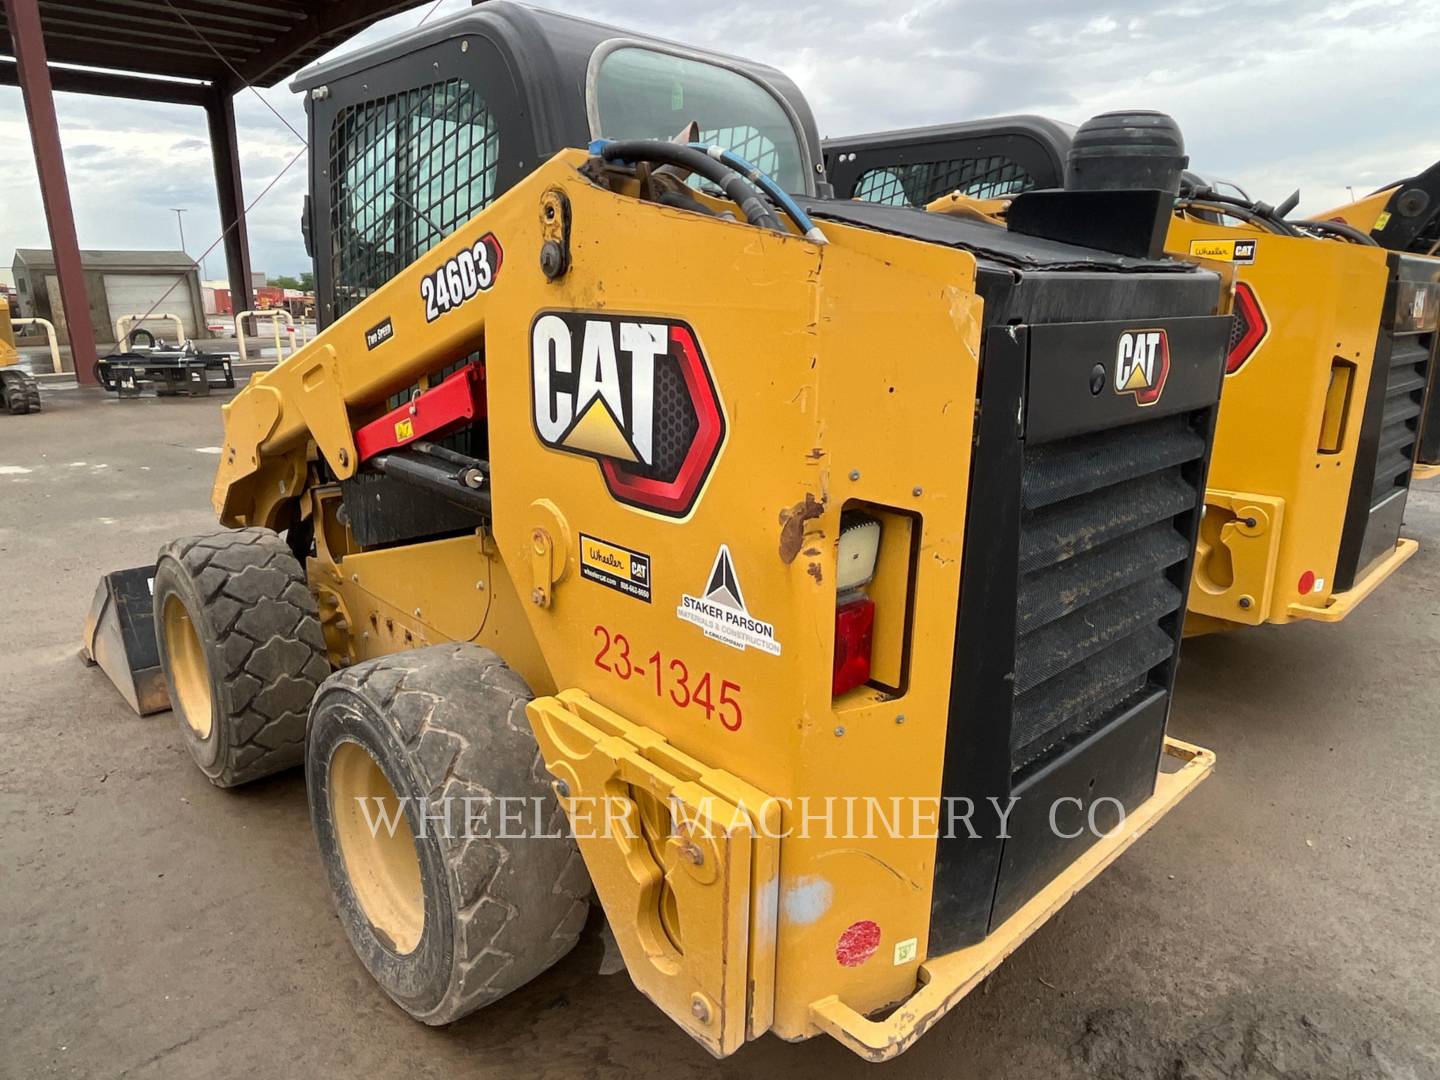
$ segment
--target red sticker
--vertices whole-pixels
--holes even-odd
[[[856,967],[868,960],[878,949],[881,938],[881,930],[876,922],[868,920],[862,920],[854,923],[843,932],[837,943],[835,953],[837,961],[843,966]]]

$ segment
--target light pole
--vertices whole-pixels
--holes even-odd
[[[179,231],[181,251],[188,255],[186,248],[183,226],[183,220],[182,216],[185,211],[183,208],[169,208],[177,215],[177,224]]]
[[[182,215],[187,211],[183,208],[169,208],[177,215],[177,226],[179,231],[180,243],[182,252],[188,256],[188,251],[185,240]],[[200,269],[202,278],[208,278],[208,273],[205,267],[202,255]]]

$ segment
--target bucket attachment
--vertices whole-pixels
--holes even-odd
[[[148,715],[171,708],[167,686],[160,663],[153,613],[153,583],[156,567],[151,565],[111,572],[102,577],[86,619],[81,656],[87,663],[98,664],[138,715]]]

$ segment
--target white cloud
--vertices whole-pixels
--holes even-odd
[[[1001,5],[965,0],[797,0],[782,7],[763,0],[735,0],[720,6],[681,0],[552,0],[549,6],[708,48],[744,54],[786,70],[808,95],[823,134],[839,135],[1017,112],[1036,112],[1074,123],[1111,107],[1154,107],[1174,114],[1184,130],[1194,169],[1240,183],[1255,196],[1277,201],[1300,186],[1303,209],[1318,210],[1345,200],[1347,184],[1364,191],[1440,160],[1440,80],[1430,76],[1440,44],[1432,0],[1338,0],[1318,6],[1305,0],[1123,0],[1017,0]],[[187,247],[195,256],[220,234],[205,118],[197,109],[64,95],[57,100],[81,243],[86,247],[170,247],[178,244],[173,206],[184,206]],[[253,266],[273,274],[309,268],[298,229],[307,163],[301,160],[248,217]],[[236,99],[246,195],[253,200],[300,147],[295,138],[248,90]],[[0,163],[0,263],[15,246],[49,246],[33,164],[26,153],[10,153]],[[15,149],[29,144],[18,90],[0,87],[0,140]],[[429,2],[367,30],[336,53],[405,32],[431,10]],[[303,133],[305,116],[300,100],[283,86],[257,92]],[[223,254],[219,248],[206,259],[210,274],[223,276]],[[466,0],[443,0],[434,18],[464,9]]]

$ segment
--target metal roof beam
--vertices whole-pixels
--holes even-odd
[[[141,15],[129,9],[93,2],[84,4],[56,2],[52,0],[42,0],[41,9],[46,25],[66,15],[83,15],[87,24],[97,29],[149,27],[172,32],[185,29],[167,10],[163,15],[151,16]],[[253,42],[255,35],[253,30],[236,29],[232,26],[220,27],[207,25],[199,28],[208,36],[219,38],[237,38]],[[247,25],[265,27],[269,25],[260,20],[246,21]]]
[[[203,106],[209,101],[213,91],[208,83],[150,79],[130,75],[74,69],[49,65],[50,81],[55,91],[136,100],[165,102]],[[19,82],[16,61],[0,57],[0,85],[18,86]]]

